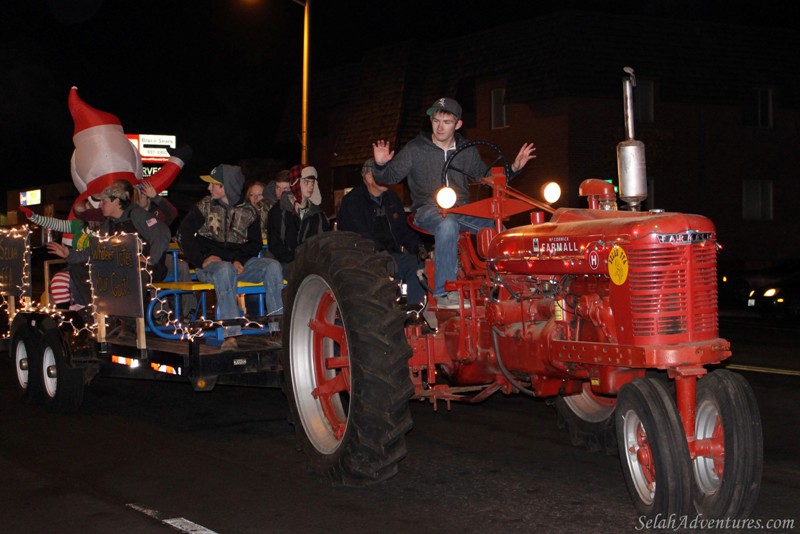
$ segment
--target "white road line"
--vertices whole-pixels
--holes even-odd
[[[175,518],[163,520],[163,522],[183,532],[195,534],[217,534],[216,532],[183,518]]]
[[[206,528],[193,522],[181,517],[176,518],[162,519],[159,511],[147,507],[139,503],[130,503],[125,506],[164,523],[182,532],[193,534],[218,534],[214,531]]]
[[[726,366],[727,369],[733,369],[745,371],[757,372],[761,373],[794,376],[800,376],[800,371],[774,368],[744,365],[735,364],[731,364]]]

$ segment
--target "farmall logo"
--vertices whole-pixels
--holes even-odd
[[[555,255],[565,253],[579,253],[579,248],[576,242],[572,241],[565,237],[553,237],[548,241],[540,243],[539,238],[533,238],[532,243],[534,253],[538,255],[543,254]]]
[[[713,232],[702,232],[688,231],[683,233],[669,234],[657,234],[657,236],[659,243],[679,244],[688,244],[705,243],[705,242],[713,239]]]

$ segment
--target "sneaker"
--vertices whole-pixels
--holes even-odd
[[[231,351],[238,350],[238,340],[234,337],[228,337],[223,340],[221,346],[221,350],[226,351]]]
[[[459,295],[457,291],[450,291],[444,295],[436,298],[437,302],[437,309],[460,309]],[[464,309],[469,309],[471,305],[469,301],[465,300],[463,305]]]

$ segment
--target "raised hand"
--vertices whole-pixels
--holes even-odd
[[[379,140],[373,144],[373,157],[377,165],[383,165],[392,159],[394,155],[394,151],[390,150],[390,143],[383,140]]]
[[[19,205],[19,210],[26,218],[30,218],[33,214],[32,210],[26,206]]]
[[[136,185],[140,188],[140,192],[146,196],[151,199],[154,198],[158,194],[153,185],[146,181],[142,181]]]
[[[533,143],[524,143],[521,148],[512,164],[511,168],[513,172],[517,172],[523,168],[530,160],[535,158],[536,156],[534,153],[536,149]]]

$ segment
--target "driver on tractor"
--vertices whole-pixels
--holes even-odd
[[[445,290],[445,282],[456,280],[458,265],[458,240],[460,230],[475,233],[482,228],[493,227],[494,223],[492,219],[450,213],[443,216],[435,200],[436,194],[442,185],[440,178],[442,169],[449,155],[466,141],[457,131],[462,125],[462,108],[458,102],[450,98],[439,98],[427,111],[432,127],[431,134],[422,132],[396,154],[390,148],[390,143],[382,139],[372,144],[375,163],[373,174],[377,183],[386,185],[398,183],[407,178],[412,201],[415,225],[433,234],[435,238],[435,251],[434,258],[435,280],[433,293],[439,309],[459,309],[458,292]],[[483,162],[477,149],[473,147],[461,153],[459,161],[459,170],[451,169],[447,177],[449,184],[457,193],[457,207],[468,202],[468,179],[483,177],[488,170]],[[510,167],[515,176],[534,156],[534,143],[524,143]]]

